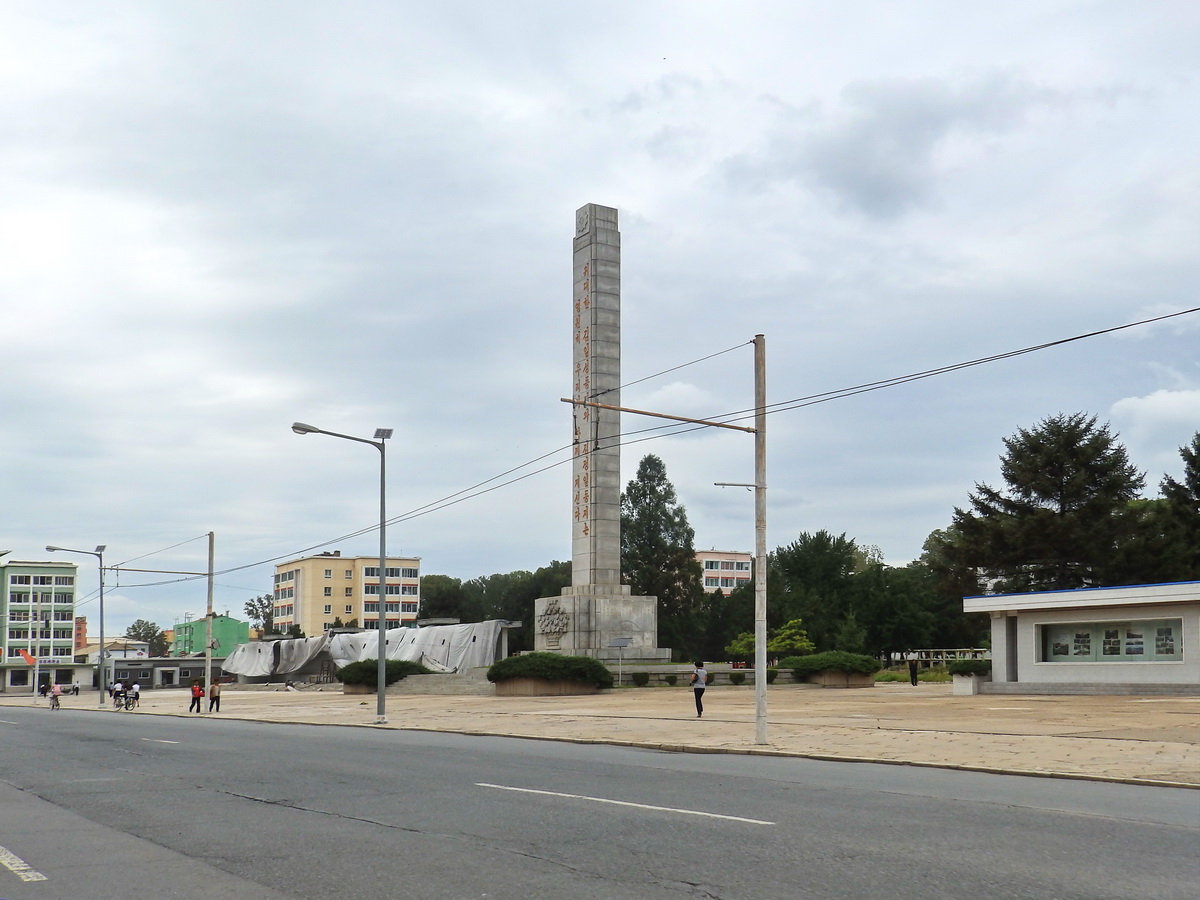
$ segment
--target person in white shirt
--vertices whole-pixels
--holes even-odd
[[[703,711],[702,697],[704,693],[708,676],[707,672],[702,661],[696,660],[690,683],[693,689],[697,714],[697,718],[702,717]]]

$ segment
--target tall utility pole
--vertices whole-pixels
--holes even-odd
[[[766,429],[765,335],[757,334],[753,340],[754,356],[755,427],[749,427],[604,404],[573,398],[561,398],[562,402],[683,422],[699,424],[751,433],[755,435],[755,482],[752,486],[755,492],[756,563],[755,582],[755,634],[756,744],[767,744],[766,653]]]
[[[207,602],[205,657],[206,668],[205,683],[206,696],[211,698],[212,682],[213,628],[213,608],[215,545],[215,532],[208,532]]]
[[[766,612],[767,607],[766,588],[767,569],[766,562],[766,431],[765,336],[758,333],[754,339],[755,431],[755,519],[756,542],[755,565],[755,681],[756,703],[756,744],[767,744],[766,649],[767,639]]]

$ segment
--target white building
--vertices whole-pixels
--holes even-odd
[[[1000,594],[963,598],[964,612],[986,613],[991,617],[992,681],[985,691],[1019,693],[1029,688],[1058,693],[1200,692],[1200,582],[1189,582],[1013,594]]]
[[[0,613],[4,627],[0,635],[0,691],[34,691],[36,681],[71,685],[76,675],[73,664],[77,567],[75,563],[54,561],[6,561],[0,558],[0,578],[3,592],[0,596]]]

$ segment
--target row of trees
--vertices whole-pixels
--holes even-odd
[[[1005,440],[1001,466],[1004,488],[977,483],[967,509],[955,508],[951,525],[928,536],[921,559],[901,567],[885,566],[876,549],[825,531],[807,532],[767,556],[768,627],[773,631],[800,619],[817,650],[837,649],[881,655],[918,647],[976,647],[986,640],[987,620],[962,614],[961,597],[989,592],[1015,592],[1177,581],[1200,580],[1200,431],[1182,451],[1183,480],[1163,477],[1158,498],[1141,498],[1146,481],[1108,426],[1083,413],[1053,416]],[[736,588],[728,597],[703,593],[700,568],[694,559],[693,533],[660,458],[645,456],[622,498],[622,568],[635,593],[659,596],[659,639],[686,657],[719,658],[752,626],[752,588]]]

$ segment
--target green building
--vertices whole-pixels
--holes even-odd
[[[249,642],[249,623],[224,615],[214,615],[212,619],[213,655],[217,657],[227,657],[237,645]],[[197,620],[177,624],[174,630],[174,638],[169,652],[171,656],[186,656],[205,653],[207,633],[207,621],[205,617]]]

